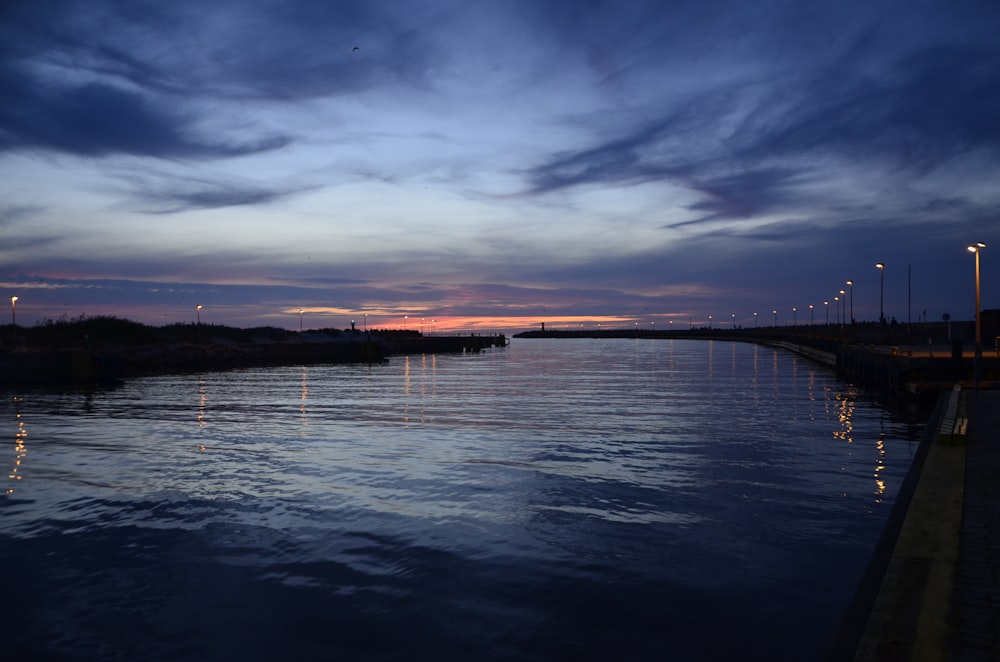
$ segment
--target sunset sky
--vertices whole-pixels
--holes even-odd
[[[855,317],[878,319],[881,262],[885,263],[885,313],[902,321],[974,316],[974,259],[965,246],[982,240],[983,307],[1000,309],[1000,4],[993,0],[693,1],[369,0],[37,1],[0,4],[0,279],[22,325],[83,314],[120,316],[156,325],[194,320],[199,303],[203,323],[298,328],[300,308],[307,327],[343,327],[367,314],[369,326],[412,325],[506,331],[548,324],[604,325],[717,323],[752,325],[753,315],[797,322],[825,321],[825,306],[853,278]]]

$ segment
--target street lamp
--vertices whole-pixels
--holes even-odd
[[[975,254],[975,313],[976,317],[975,332],[974,373],[974,385],[978,389],[979,379],[979,367],[981,356],[981,322],[980,299],[980,253],[981,249],[986,247],[986,243],[978,242],[967,247],[967,250]]]
[[[880,272],[880,323],[884,323],[885,319],[884,314],[884,272],[885,264],[880,262],[875,264],[875,266]]]
[[[846,294],[845,290],[841,289],[839,293],[841,297],[841,304],[843,308],[843,314],[841,318],[841,322],[842,326],[846,323],[847,319],[846,318],[847,309],[846,311],[846,298],[845,294]]]
[[[836,322],[839,326],[840,322],[840,306],[839,302],[840,300],[839,296],[835,296],[834,299],[837,317]]]
[[[756,311],[753,313],[754,319],[754,327],[757,328],[758,326],[758,314]]]
[[[735,329],[735,314],[731,314],[732,322],[732,327],[734,331]]]
[[[853,280],[847,280],[846,283],[849,287],[850,293],[850,323],[853,327],[854,322],[853,307]]]
[[[810,325],[814,325],[814,305],[810,303],[809,307],[810,311]]]
[[[777,310],[773,308],[772,312],[774,316],[774,326],[777,327]]]
[[[15,304],[19,297],[15,295],[11,296],[12,320],[12,326],[13,342],[16,346],[16,315]]]
[[[303,312],[304,312],[302,308],[299,309],[300,319],[300,334],[302,333],[303,329]]]
[[[197,324],[200,326],[200,310],[202,309],[202,305],[198,304],[196,307]]]
[[[798,308],[794,307],[792,308],[793,314],[793,326],[797,326],[797,309]]]
[[[824,301],[824,303],[826,314],[826,324],[829,325],[829,301]]]

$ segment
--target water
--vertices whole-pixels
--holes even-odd
[[[515,340],[510,347],[480,354],[398,357],[383,365],[294,367],[137,379],[109,391],[6,393],[0,411],[8,436],[0,458],[8,472],[0,499],[0,578],[3,588],[2,651],[33,659],[609,659],[819,659],[830,645],[914,454],[921,427],[896,418],[821,367],[786,352],[748,344],[673,340]]]

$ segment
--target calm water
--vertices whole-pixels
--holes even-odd
[[[97,393],[4,392],[0,420],[8,435],[0,457],[6,477],[0,500],[0,572],[3,606],[0,647],[16,656],[92,659],[676,659],[818,659],[826,651],[868,560],[917,445],[921,427],[894,417],[822,368],[794,355],[750,344],[669,340],[515,340],[510,347],[481,354],[395,358],[383,365],[294,367],[140,379]]]

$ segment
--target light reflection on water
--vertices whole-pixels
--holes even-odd
[[[20,646],[88,658],[101,651],[155,658],[213,656],[265,659],[273,649],[296,650],[301,658],[410,656],[568,658],[626,655],[659,659],[666,645],[682,660],[745,656],[747,649],[770,660],[818,658],[833,635],[915,450],[920,427],[896,419],[809,361],[772,349],[741,343],[674,341],[518,340],[508,348],[477,355],[399,357],[385,365],[293,367],[142,379],[97,394],[31,392],[7,401],[1,414],[17,428],[5,461],[18,483],[0,504],[0,567],[22,569],[4,580],[31,588],[35,597],[20,606]],[[92,608],[105,603],[129,628],[106,629]],[[25,463],[24,425],[32,428],[31,463]],[[98,549],[99,556],[78,555],[78,547]],[[193,621],[211,615],[215,628]]]

